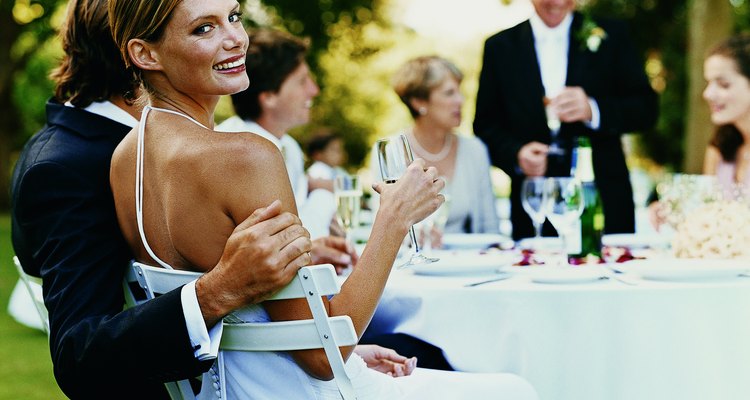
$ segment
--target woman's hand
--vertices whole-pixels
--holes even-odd
[[[381,195],[379,213],[386,212],[393,214],[396,222],[403,222],[407,229],[436,211],[445,200],[443,195],[439,193],[445,186],[444,179],[438,179],[437,170],[433,167],[425,168],[424,160],[416,159],[408,167],[400,179],[391,185],[380,182],[373,184],[373,189]]]
[[[399,377],[410,375],[416,367],[417,363],[416,357],[408,358],[400,355],[394,350],[375,345],[357,345],[354,350],[366,363],[369,368],[381,372],[390,376]]]

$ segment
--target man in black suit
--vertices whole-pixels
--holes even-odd
[[[47,103],[47,125],[27,143],[17,163],[12,180],[12,238],[15,251],[27,273],[42,277],[45,304],[50,315],[50,346],[56,380],[65,394],[72,398],[168,398],[162,382],[194,377],[207,370],[217,354],[210,346],[218,341],[217,322],[230,311],[243,305],[256,303],[290,282],[300,266],[310,263],[310,240],[295,215],[280,213],[278,204],[255,212],[232,233],[218,265],[198,280],[135,308],[123,311],[124,297],[121,282],[131,254],[118,226],[109,180],[110,159],[115,147],[137,121],[138,111],[132,101],[137,90],[130,72],[126,70],[110,34],[106,0],[74,0],[69,3],[67,20],[61,33],[65,54],[61,64],[52,75],[57,84],[55,98]]]
[[[602,199],[605,218],[605,233],[634,232],[635,224],[633,195],[621,142],[621,134],[649,128],[655,123],[658,112],[657,97],[644,73],[643,65],[636,55],[625,25],[617,21],[593,19],[575,11],[575,0],[532,0],[535,11],[529,20],[490,37],[485,43],[482,70],[480,76],[474,125],[475,134],[487,143],[493,163],[511,177],[511,218],[514,240],[533,236],[532,223],[521,207],[520,193],[521,183],[528,176],[569,176],[572,149],[577,136],[590,136],[596,184]],[[545,111],[545,102],[551,117],[549,123]]]
[[[106,0],[74,0],[69,3],[67,21],[62,31],[65,54],[61,64],[51,77],[57,82],[55,97],[47,103],[47,125],[27,143],[18,161],[12,178],[12,241],[25,272],[43,279],[45,303],[50,316],[50,345],[56,380],[65,394],[72,398],[168,398],[163,382],[192,378],[207,370],[214,361],[220,337],[217,322],[231,310],[260,301],[292,280],[300,266],[310,264],[313,255],[317,261],[340,267],[344,253],[338,243],[321,239],[312,243],[296,215],[281,213],[278,203],[257,211],[235,229],[217,266],[196,281],[135,308],[123,312],[124,298],[121,282],[132,255],[118,227],[109,178],[110,160],[115,147],[137,122],[139,110],[133,100],[138,89],[130,72],[126,70],[109,31]],[[415,365],[394,351],[377,346],[358,346],[356,350],[374,369],[397,376],[410,375]]]

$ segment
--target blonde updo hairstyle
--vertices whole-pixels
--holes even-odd
[[[413,99],[429,100],[430,93],[447,79],[452,78],[460,83],[463,79],[463,75],[459,69],[451,62],[443,58],[436,56],[422,56],[409,61],[400,68],[394,75],[392,81],[392,87],[401,100],[407,107],[413,118],[420,116],[419,110],[415,109],[411,103]]]
[[[153,89],[143,79],[141,70],[132,62],[128,49],[129,42],[133,39],[141,39],[148,42],[155,43],[162,39],[165,29],[173,14],[174,10],[183,0],[109,0],[109,23],[114,41],[127,68],[149,93],[154,93]]]

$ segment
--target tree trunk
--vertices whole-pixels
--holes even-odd
[[[11,150],[14,140],[17,136],[20,129],[20,121],[18,117],[18,112],[12,100],[10,91],[0,92],[0,192],[0,212],[6,212],[10,207],[10,180],[12,172],[12,167],[10,164],[10,158]]]
[[[703,75],[703,65],[706,54],[717,43],[727,38],[731,34],[733,25],[732,6],[728,0],[691,0],[688,17],[688,52],[686,65],[688,78],[688,100],[686,118],[685,156],[683,166],[684,173],[701,173],[706,146],[714,131],[714,127],[710,120],[710,116],[708,108],[702,97],[702,92],[705,86],[705,81]]]

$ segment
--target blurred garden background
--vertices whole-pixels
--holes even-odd
[[[466,99],[461,134],[471,135],[475,96],[484,38],[527,18],[532,9],[528,0],[266,0],[246,0],[244,17],[251,26],[274,26],[310,39],[313,48],[308,61],[322,90],[315,103],[312,123],[292,133],[301,142],[321,128],[331,129],[345,138],[350,170],[363,168],[372,142],[397,131],[410,123],[409,115],[389,86],[391,73],[406,60],[417,55],[438,54],[454,61],[466,74],[462,89]],[[697,173],[701,170],[703,153],[712,130],[706,106],[700,95],[703,89],[702,64],[707,49],[730,34],[750,28],[750,7],[747,0],[579,0],[582,9],[593,14],[627,20],[653,86],[660,95],[661,109],[658,125],[650,132],[636,132],[626,137],[631,170],[653,181],[666,171]],[[65,14],[66,0],[0,0],[0,310],[0,399],[46,399],[63,398],[53,381],[45,335],[14,323],[5,312],[8,297],[17,277],[11,261],[10,230],[7,212],[9,205],[9,182],[14,162],[27,139],[45,123],[45,102],[53,90],[47,75],[58,61],[62,50],[56,32]],[[495,172],[497,196],[508,195],[502,173]],[[225,101],[216,116],[219,122],[233,112]]]

